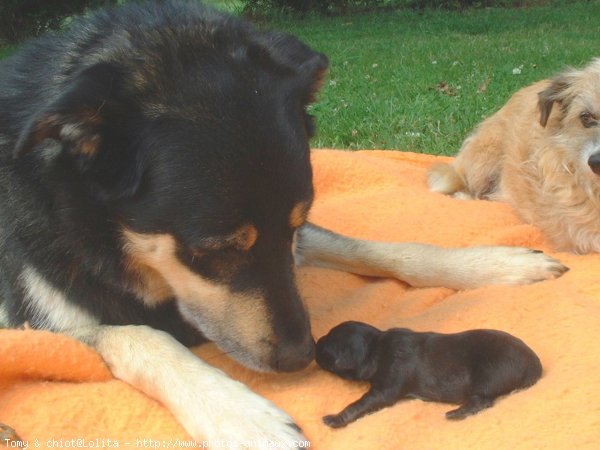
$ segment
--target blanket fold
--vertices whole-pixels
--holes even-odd
[[[286,410],[303,429],[315,449],[522,449],[597,448],[600,441],[600,255],[576,255],[552,252],[539,229],[521,222],[506,203],[459,200],[428,192],[424,173],[430,165],[448,158],[393,151],[359,151],[314,150],[312,155],[316,198],[309,220],[319,225],[357,238],[427,243],[456,247],[479,245],[515,245],[543,249],[572,269],[559,279],[523,286],[493,286],[458,292],[445,288],[412,288],[399,280],[368,278],[321,268],[299,268],[297,279],[309,310],[316,339],[344,320],[362,320],[383,329],[400,326],[422,331],[453,332],[476,328],[498,328],[523,339],[539,356],[545,369],[542,379],[531,388],[499,399],[495,406],[461,422],[447,421],[443,414],[454,406],[413,400],[406,400],[336,431],[323,425],[321,416],[337,412],[363,394],[367,385],[345,381],[319,369],[314,363],[303,371],[290,374],[262,374],[245,369],[211,344],[193,349],[198,356],[220,368]],[[100,357],[88,347],[64,336],[33,330],[1,330],[0,335],[0,421],[14,428],[26,443],[56,448],[55,442],[79,439],[81,443],[119,442],[120,446],[141,447],[145,440],[156,440],[164,446],[175,439],[190,440],[165,407],[118,380],[114,379]]]

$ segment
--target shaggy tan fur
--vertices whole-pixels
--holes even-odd
[[[582,69],[568,69],[551,80],[540,81],[517,92],[502,109],[486,120],[464,142],[459,154],[451,165],[439,164],[432,167],[428,175],[429,185],[432,191],[461,196],[508,201],[523,219],[540,227],[556,249],[579,253],[600,252],[600,176],[593,172],[588,161],[592,155],[600,155],[600,57]]]

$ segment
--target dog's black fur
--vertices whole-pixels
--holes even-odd
[[[23,287],[23,267],[31,267],[49,285],[102,324],[144,324],[167,331],[188,346],[202,341],[203,336],[182,317],[175,302],[164,300],[148,306],[139,296],[140,275],[131,268],[123,249],[123,229],[146,234],[168,234],[176,238],[178,260],[204,279],[224,284],[233,292],[262,292],[276,335],[288,354],[298,347],[303,355],[272,362],[279,370],[297,369],[312,360],[314,342],[310,336],[310,325],[294,283],[290,210],[301,201],[310,206],[313,194],[308,142],[314,126],[304,107],[312,100],[328,60],[289,35],[259,31],[242,21],[190,2],[170,1],[103,10],[75,22],[67,32],[36,39],[15,55],[0,62],[0,266],[3,306],[12,325],[28,321],[32,327],[58,330],[78,325],[49,320],[28,300]],[[250,253],[219,237],[229,233],[249,222],[259,233]]]
[[[331,427],[342,427],[363,416],[389,406],[404,398],[417,398],[425,400],[461,404],[459,408],[445,413],[448,419],[462,419],[492,405],[497,397],[533,385],[541,376],[542,368],[539,358],[523,341],[502,331],[492,330],[472,330],[454,334],[443,334],[431,332],[416,332],[401,328],[394,328],[383,332],[365,323],[349,321],[338,325],[317,341],[316,360],[321,367],[346,379],[371,382],[371,389],[359,400],[351,404],[338,414],[324,417],[324,422]]]

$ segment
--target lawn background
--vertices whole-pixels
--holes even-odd
[[[420,12],[408,10],[391,10],[332,17],[276,15],[259,21],[260,27],[285,31],[298,36],[314,48],[330,57],[330,70],[316,105],[310,109],[317,119],[318,131],[311,146],[351,149],[395,149],[438,154],[455,154],[466,135],[483,119],[501,107],[516,90],[533,82],[553,75],[568,65],[582,66],[595,56],[600,56],[600,0],[568,1],[547,0],[549,5],[526,8],[477,8],[461,11],[427,10]],[[219,8],[239,14],[242,8],[240,0],[206,0]],[[16,49],[0,48],[0,59]]]
[[[282,18],[270,21],[268,26],[295,34],[315,48],[329,55],[331,67],[318,104],[311,109],[320,127],[312,146],[354,149],[396,149],[439,154],[455,154],[466,135],[484,118],[500,108],[516,90],[537,80],[549,77],[569,65],[581,66],[595,56],[600,56],[600,2],[593,0],[556,6],[510,9],[477,9],[460,12],[429,10],[422,13],[410,11],[392,11],[335,17]]]

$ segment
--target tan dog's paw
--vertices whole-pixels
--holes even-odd
[[[471,263],[474,272],[472,277],[473,287],[496,284],[513,285],[528,284],[545,280],[557,278],[570,269],[559,261],[538,250],[520,247],[476,247],[464,250],[473,251]]]
[[[390,244],[368,243],[371,259],[376,260],[384,267],[390,267],[392,275],[416,287],[446,287],[458,290],[471,289],[489,285],[513,285],[526,284],[559,277],[568,270],[563,264],[539,251],[521,247],[506,247],[484,246],[461,248],[445,248],[422,244]]]

